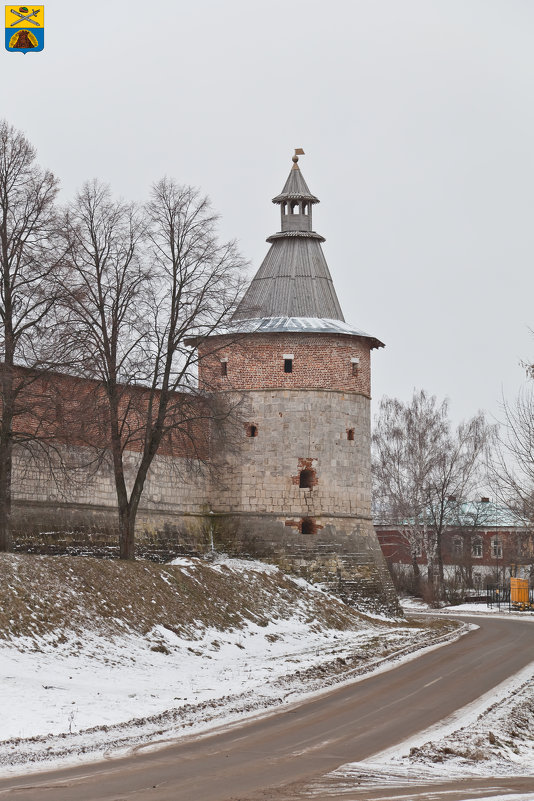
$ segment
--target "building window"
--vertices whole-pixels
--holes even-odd
[[[471,550],[473,558],[482,558],[483,554],[483,546],[481,538],[477,538],[473,541]]]
[[[352,375],[356,377],[359,373],[359,358],[355,357],[354,357],[352,358],[351,359],[351,363]]]
[[[502,559],[503,554],[502,549],[502,541],[496,536],[491,539],[492,557],[495,559]]]
[[[292,373],[293,371],[293,364],[294,354],[285,354],[283,355],[284,363],[284,372],[287,373]]]
[[[315,521],[311,518],[303,518],[301,522],[301,533],[304,535],[312,535],[316,533],[317,527]]]
[[[349,428],[351,429],[347,429],[347,439],[350,441],[354,441],[355,429],[353,428]]]
[[[300,471],[299,478],[299,488],[312,488],[314,482],[315,474],[314,469],[304,469]]]
[[[423,552],[422,545],[421,541],[418,538],[418,540],[411,544],[411,553],[413,558],[420,558],[423,556]]]
[[[226,377],[227,375],[227,360],[222,358],[220,363],[221,369],[221,376]]]
[[[249,437],[256,437],[258,432],[258,427],[254,424],[251,423],[246,425],[246,436]]]
[[[463,542],[461,537],[455,537],[453,541],[453,551],[456,557],[457,556],[461,556],[463,551]]]

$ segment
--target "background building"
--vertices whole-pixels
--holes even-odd
[[[534,577],[534,534],[522,518],[511,510],[482,497],[479,501],[466,502],[451,506],[450,520],[443,534],[443,544],[442,548],[445,579],[457,585],[478,590],[489,584],[506,581],[510,576],[525,578]],[[376,528],[382,551],[393,573],[409,575],[413,572],[412,546],[404,532],[407,527],[388,523],[376,523]],[[428,563],[424,543],[419,544],[415,558],[423,576]]]

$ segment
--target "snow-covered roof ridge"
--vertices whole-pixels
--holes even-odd
[[[252,317],[248,319],[236,320],[227,328],[218,330],[216,334],[285,333],[330,333],[362,337],[373,341],[372,347],[384,347],[383,343],[372,335],[365,332],[343,321],[335,319],[312,317],[282,316],[275,316],[271,317]]]

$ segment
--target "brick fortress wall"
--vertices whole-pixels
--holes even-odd
[[[106,403],[100,383],[62,374],[41,374],[16,367],[14,377],[17,394],[14,423],[16,436],[28,442],[14,448],[12,490],[13,549],[50,553],[73,552],[105,554],[117,551],[117,500],[110,454],[103,449],[107,441]],[[150,552],[165,556],[180,553],[199,553],[209,545],[205,516],[210,476],[204,462],[209,457],[209,425],[203,418],[202,400],[176,395],[171,412],[180,414],[180,404],[190,423],[166,436],[148,474],[137,517],[136,536],[140,553]],[[127,485],[131,487],[144,433],[148,392],[142,387],[125,387],[122,399],[127,417],[125,432],[125,468]],[[191,412],[191,402],[199,407]]]

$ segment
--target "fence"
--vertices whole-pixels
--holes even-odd
[[[509,587],[501,586],[488,586],[486,589],[487,599],[486,603],[489,608],[496,606],[499,608],[503,607],[509,610],[516,609],[521,610],[534,609],[534,588],[521,588],[520,594]]]

